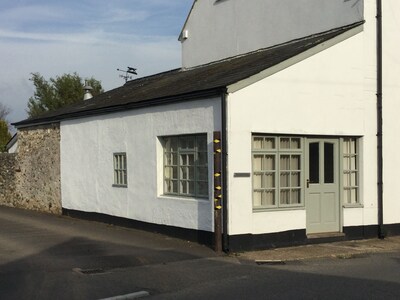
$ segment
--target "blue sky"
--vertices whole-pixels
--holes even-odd
[[[116,69],[129,66],[136,67],[140,77],[179,67],[181,63],[181,53],[180,44],[177,39],[193,1],[188,0],[35,0],[0,0],[0,58],[1,62],[0,77],[0,102],[13,109],[8,119],[13,123],[26,117],[26,103],[34,91],[33,86],[29,80],[31,72],[40,72],[46,79],[65,73],[78,72],[83,78],[92,76],[101,81],[106,91],[115,88],[124,83]]]

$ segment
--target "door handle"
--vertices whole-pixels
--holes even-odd
[[[306,182],[306,187],[309,188],[310,180],[308,178]]]

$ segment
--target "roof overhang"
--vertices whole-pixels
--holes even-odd
[[[156,106],[169,104],[189,101],[192,100],[207,99],[218,96],[225,92],[225,88],[217,88],[213,89],[205,90],[168,97],[159,98],[137,102],[127,103],[127,104],[111,106],[97,109],[84,110],[70,113],[61,114],[54,117],[42,118],[38,119],[37,121],[28,119],[23,121],[11,124],[18,129],[49,124],[54,123],[58,123],[62,121],[106,114],[123,111]]]

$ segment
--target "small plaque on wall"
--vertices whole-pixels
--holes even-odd
[[[241,172],[236,172],[238,173],[234,173],[234,177],[239,178],[249,178],[251,175],[251,173]]]

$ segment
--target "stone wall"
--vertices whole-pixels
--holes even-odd
[[[17,155],[8,154],[4,155],[4,165],[0,165],[1,174],[5,174],[0,180],[0,184],[4,185],[4,191],[0,193],[0,204],[4,205],[60,214],[62,210],[61,203],[60,166],[60,131],[59,124],[52,124],[50,125],[19,129],[18,134],[18,141],[19,147]]]
[[[16,189],[16,172],[18,168],[17,163],[16,154],[0,153],[0,204],[8,206],[18,206],[19,200],[19,196]]]

